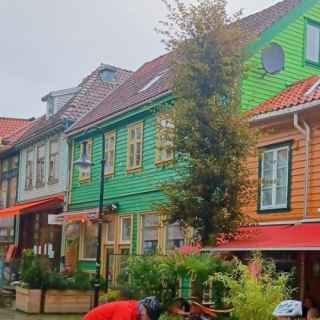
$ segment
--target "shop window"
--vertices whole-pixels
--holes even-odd
[[[184,237],[185,239],[183,231],[178,223],[176,223],[167,226],[167,242],[166,249],[168,250],[172,250],[176,248],[179,248],[184,245],[185,242]]]
[[[106,134],[105,139],[105,161],[106,159],[105,166],[105,174],[108,175],[112,175],[114,172],[115,151],[115,133],[114,132]]]
[[[83,248],[83,252],[82,257],[83,259],[92,260],[96,258],[97,250],[97,226],[94,224],[88,223],[84,225]]]
[[[58,162],[59,158],[59,142],[56,138],[55,140],[51,140],[49,143],[49,169],[48,180],[49,184],[53,184],[58,183],[59,179],[59,166]]]
[[[33,186],[33,169],[34,161],[33,156],[34,158],[34,153],[32,149],[31,149],[26,152],[26,158],[25,181],[25,189],[27,190],[31,190]]]
[[[313,64],[320,65],[320,26],[318,23],[310,21],[306,21],[305,42],[305,57],[306,61]]]
[[[134,170],[140,168],[142,164],[142,159],[143,137],[143,123],[139,123],[134,125],[129,126],[128,131],[128,170]]]
[[[260,172],[260,203],[259,208],[261,211],[289,209],[290,174],[291,160],[291,149],[289,144],[284,145],[272,146],[261,151]]]
[[[6,217],[0,219],[0,241],[3,242],[13,242],[14,234],[14,217]]]
[[[131,237],[131,217],[124,217],[120,219],[121,226],[120,235],[120,243],[130,243]]]
[[[159,241],[159,226],[160,220],[158,215],[146,215],[142,217],[142,253],[145,254],[153,254],[157,252]]]
[[[173,159],[172,140],[172,138],[174,126],[171,119],[166,115],[160,115],[157,120],[158,124],[157,126],[156,149],[156,162],[159,163],[168,161]]]

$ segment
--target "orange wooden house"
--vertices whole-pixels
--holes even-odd
[[[250,111],[251,126],[259,129],[261,133],[258,143],[256,155],[249,158],[248,163],[252,176],[256,181],[257,190],[250,204],[243,211],[255,220],[254,226],[241,228],[240,232],[244,235],[234,240],[222,243],[211,251],[230,252],[245,258],[249,256],[254,251],[260,251],[276,260],[279,269],[286,270],[296,269],[296,284],[299,289],[300,298],[310,297],[320,304],[320,77],[314,76],[293,84],[276,96],[264,102]]]

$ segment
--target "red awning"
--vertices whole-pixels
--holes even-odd
[[[0,212],[0,218],[10,217],[13,216],[31,212],[35,209],[44,209],[54,207],[61,204],[63,202],[64,198],[63,196],[57,196],[49,198],[48,198],[41,200],[26,203],[7,208],[1,209]]]
[[[303,223],[299,224],[293,224],[270,226],[261,226],[241,228],[233,240],[221,241],[217,246],[209,248],[205,248],[204,251],[219,252],[254,251],[311,251],[320,250],[320,223]]]
[[[71,212],[65,212],[61,214],[58,215],[57,218],[68,222],[75,222],[79,221],[84,222],[89,221],[93,219],[96,219],[97,215],[97,211],[95,210],[85,210],[87,211]]]

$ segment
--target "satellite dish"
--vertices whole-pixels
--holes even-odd
[[[279,45],[275,43],[273,43],[265,49],[262,53],[262,63],[264,70],[268,73],[273,75],[278,73],[284,70],[285,62],[285,54],[283,48]]]

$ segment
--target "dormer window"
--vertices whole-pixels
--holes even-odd
[[[116,80],[116,72],[114,70],[108,69],[104,69],[100,71],[100,77],[103,82],[115,82]]]
[[[47,117],[49,118],[54,115],[54,100],[52,98],[48,98],[47,103]]]

